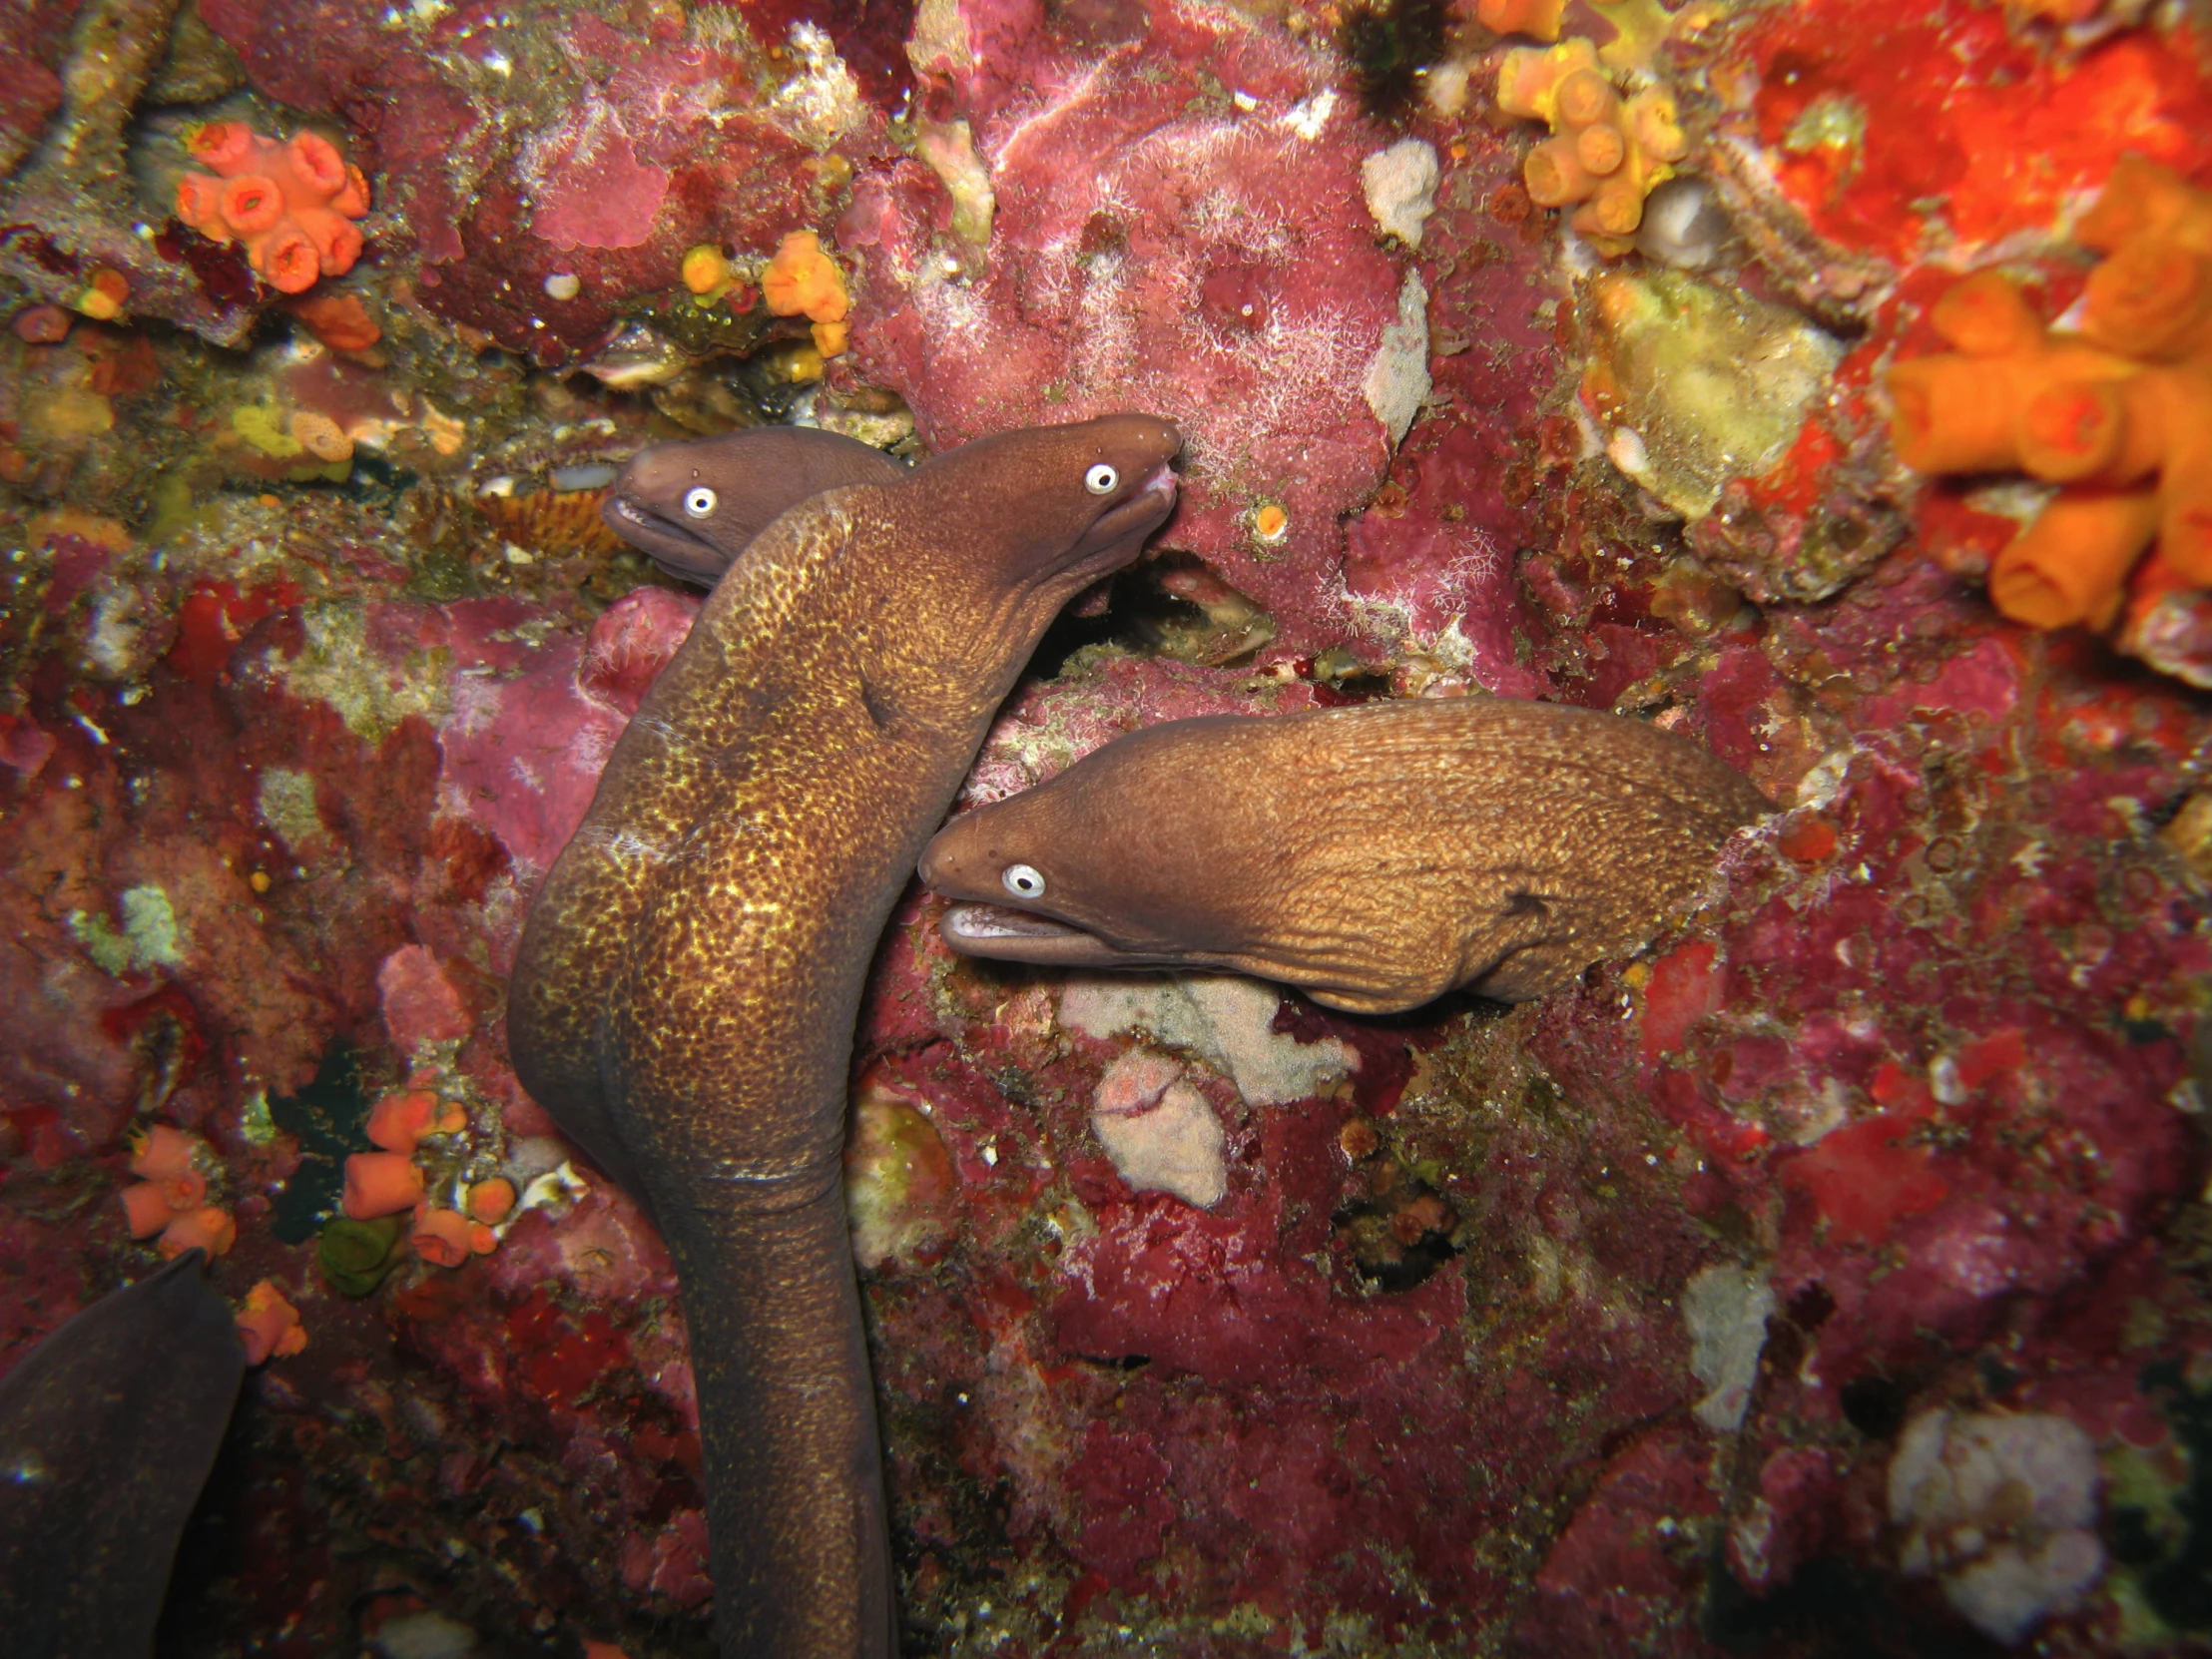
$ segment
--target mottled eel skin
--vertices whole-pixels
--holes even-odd
[[[1709,880],[1718,848],[1737,828],[1772,810],[1748,780],[1695,744],[1623,717],[1546,704],[1476,697],[1377,704],[1269,718],[1208,717],[1156,725],[1106,745],[1042,786],[959,817],[930,843],[919,868],[927,885],[958,900],[939,924],[946,941],[967,954],[1031,962],[1113,967],[1224,967],[1305,987],[1316,1001],[1355,1012],[1399,1012],[1461,986],[1500,1000],[1527,1000],[1640,943]]]
[[[830,490],[781,516],[733,564],[612,754],[589,813],[533,904],[510,985],[508,1036],[523,1085],[657,1217],[680,1276],[702,1415],[719,1642],[723,1655],[810,1659],[892,1652],[893,1614],[873,1404],[841,1196],[840,1157],[854,1019],[872,949],[925,838],[947,809],[993,715],[1050,619],[1082,587],[1129,562],[1173,506],[1179,432],[1165,419],[1128,414],[976,440],[889,482]]]

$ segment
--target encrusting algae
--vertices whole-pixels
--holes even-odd
[[[2123,159],[2076,233],[2080,243],[2106,256],[2087,278],[2077,333],[2054,331],[2037,315],[2017,281],[1995,271],[1976,272],[1942,294],[1930,319],[1954,350],[1899,363],[1889,373],[1893,444],[1905,464],[1930,475],[2017,471],[2061,487],[2036,519],[1994,558],[1987,578],[1991,601],[2004,616],[2041,630],[2081,624],[2102,632],[2118,620],[2129,575],[2155,541],[2157,550],[2137,574],[2137,599],[2144,604],[2175,589],[2212,587],[2212,193],[2196,190],[2164,167],[2132,157]]]

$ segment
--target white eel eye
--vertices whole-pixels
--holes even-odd
[[[1102,496],[1112,492],[1118,485],[1120,475],[1114,467],[1106,463],[1096,463],[1085,474],[1085,487],[1092,494]]]
[[[687,515],[697,519],[706,518],[714,513],[718,504],[717,491],[705,486],[697,486],[687,492],[683,500],[683,508]]]
[[[1002,873],[1001,882],[1012,895],[1025,899],[1035,899],[1044,893],[1046,885],[1043,875],[1031,865],[1017,863],[1009,866]]]

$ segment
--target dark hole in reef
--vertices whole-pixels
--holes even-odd
[[[1920,1605],[1927,1586],[1918,1585],[1901,1598],[1886,1581],[1835,1557],[1822,1557],[1804,1564],[1786,1585],[1761,1598],[1742,1587],[1717,1551],[1709,1564],[1705,1621],[1707,1637],[1732,1652],[1749,1655],[1790,1655],[1794,1659],[1978,1659],[2008,1651]]]
[[[1792,1297],[1786,1309],[1791,1321],[1803,1331],[1810,1333],[1818,1330],[1835,1311],[1837,1304],[1822,1282],[1814,1281],[1806,1286]]]
[[[2008,1400],[2022,1379],[2021,1374],[1990,1354],[1984,1353],[1977,1357],[1975,1362],[1977,1378],[1986,1396],[1993,1402],[2002,1403]]]
[[[1267,611],[1222,581],[1193,554],[1170,550],[1115,576],[1101,606],[1076,606],[1064,611],[1045,634],[1031,660],[1029,675],[1039,679],[1052,679],[1082,650],[1103,645],[1208,667],[1227,666],[1259,649],[1274,637],[1275,626]]]
[[[1419,72],[1439,61],[1444,54],[1446,11],[1440,0],[1371,0],[1348,11],[1338,42],[1352,65],[1355,84],[1369,113],[1382,119],[1405,115],[1419,93]]]
[[[1847,1420],[1870,1437],[1885,1439],[1894,1437],[1902,1428],[1914,1388],[1906,1382],[1874,1374],[1866,1374],[1846,1383],[1841,1391],[1841,1404]]]
[[[1423,1182],[1408,1179],[1373,1198],[1355,1201],[1334,1213],[1331,1221],[1362,1279],[1379,1290],[1393,1293],[1414,1289],[1460,1252],[1450,1239],[1458,1219],[1448,1203]]]
[[[349,1154],[366,1149],[364,1127],[371,1100],[352,1051],[343,1041],[334,1041],[325,1053],[313,1080],[295,1096],[273,1097],[269,1102],[272,1121],[298,1140],[300,1163],[276,1197],[272,1212],[272,1230],[280,1242],[295,1245],[316,1234],[335,1212],[343,1185],[343,1164]]]
[[[2157,1398],[2174,1436],[2187,1449],[2191,1473],[2187,1487],[2173,1498],[2171,1508],[2187,1529],[2165,1558],[2141,1572],[2143,1595],[2160,1618],[2177,1629],[2196,1632],[2212,1631],[2212,1390],[2190,1387],[2181,1361],[2166,1358],[2145,1367],[2139,1377],[2139,1388]],[[2139,1541],[2157,1542],[2157,1535],[2145,1515]]]

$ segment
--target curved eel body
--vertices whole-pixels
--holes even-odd
[[[889,482],[831,490],[783,515],[732,565],[615,749],[587,817],[535,899],[511,979],[508,1030],[517,1071],[529,1092],[656,1216],[680,1275],[701,1409],[719,1642],[723,1655],[805,1659],[892,1652],[893,1612],[872,1396],[842,1202],[840,1161],[853,1025],[873,947],[922,844],[949,805],[993,715],[1052,616],[1087,584],[1128,563],[1173,506],[1176,428],[1152,416],[1123,415],[977,440]]]
[[[1500,1000],[1527,1000],[1642,942],[1709,880],[1718,848],[1735,830],[1772,810],[1750,782],[1696,744],[1622,717],[1548,704],[1475,697],[1368,705],[1270,718],[1206,717],[1150,727],[1106,745],[1040,787],[960,816],[932,840],[919,866],[925,884],[957,900],[939,925],[945,939],[966,954],[1029,962],[1098,967],[1223,967],[1304,987],[1320,1003],[1362,1013],[1399,1012],[1460,986]]]
[[[751,541],[785,512],[813,496],[847,485],[885,483],[905,476],[906,466],[864,443],[820,429],[768,426],[710,438],[653,445],[635,456],[614,483],[601,512],[606,523],[673,577],[711,587]]]
[[[180,1538],[218,1455],[246,1367],[232,1309],[202,1275],[206,1255],[194,1248],[139,1282],[104,1297],[47,1336],[0,1383],[0,1651],[19,1659],[130,1659],[151,1654]]]

